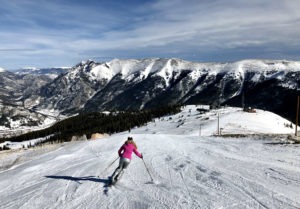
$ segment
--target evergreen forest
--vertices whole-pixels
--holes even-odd
[[[174,106],[167,106],[149,110],[131,111],[112,112],[108,114],[101,113],[97,112],[89,113],[82,113],[75,116],[70,117],[64,120],[58,122],[53,125],[52,126],[42,130],[30,132],[21,135],[8,138],[4,138],[0,139],[0,143],[5,141],[18,142],[26,141],[43,137],[46,137],[46,140],[42,143],[57,143],[71,141],[73,136],[81,136],[85,135],[89,139],[93,133],[101,133],[112,134],[125,131],[129,131],[133,128],[142,126],[155,119],[165,116],[175,114],[181,111],[181,107],[176,105]]]

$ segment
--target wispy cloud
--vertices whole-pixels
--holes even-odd
[[[251,58],[300,59],[300,33],[300,2],[292,0],[255,0],[251,1],[229,0],[174,0],[144,1],[136,0],[120,1],[99,1],[93,0],[79,1],[11,0],[1,2],[2,6],[0,10],[1,17],[0,40],[0,66],[12,68],[16,66],[25,65],[45,66],[50,65],[72,65],[81,60],[96,57],[117,57],[124,58],[157,56],[166,57],[176,57],[193,60],[206,61],[221,61]]]
[[[6,48],[0,48],[0,52],[13,52],[28,51],[36,51],[34,49],[30,49],[16,48],[4,49]]]

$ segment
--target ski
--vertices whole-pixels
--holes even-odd
[[[108,181],[109,179],[107,186],[109,187],[114,186],[117,182],[119,180],[115,179],[113,182],[113,180],[110,176],[109,178]]]
[[[117,185],[116,184],[116,182],[109,182],[107,186],[110,187]]]

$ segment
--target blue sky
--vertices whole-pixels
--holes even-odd
[[[24,67],[46,67],[73,66],[82,60],[91,59],[98,61],[105,61],[117,58],[122,59],[156,57],[172,57],[201,62],[219,62],[234,61],[244,59],[277,59],[300,60],[300,0],[158,0],[67,0],[0,0],[0,67],[7,69],[14,69]]]

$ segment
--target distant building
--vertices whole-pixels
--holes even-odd
[[[256,113],[256,110],[254,108],[250,107],[245,107],[244,106],[243,111],[251,113]]]

